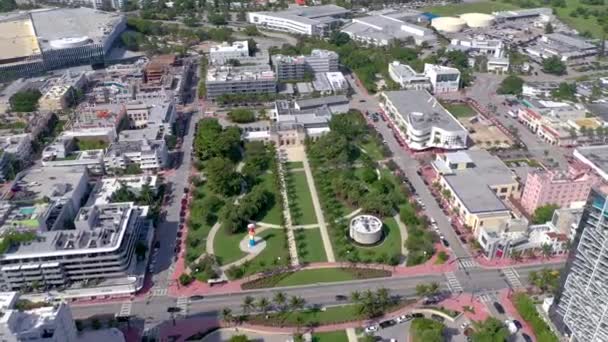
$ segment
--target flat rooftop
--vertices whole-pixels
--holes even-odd
[[[506,211],[510,209],[499,199],[494,191],[490,187],[501,185],[511,184],[516,182],[512,171],[497,157],[484,150],[470,150],[468,151],[462,151],[446,154],[446,158],[451,161],[457,161],[471,163],[471,165],[465,169],[457,170],[452,170],[443,176],[446,181],[452,188],[460,199],[470,212],[474,213],[478,213],[500,211]],[[442,170],[450,170],[442,160],[435,160],[433,163],[436,168]]]
[[[57,167],[55,168],[41,167],[39,168],[32,168],[23,172],[13,184],[10,193],[10,200],[39,200],[46,196],[50,198],[59,197],[70,198],[76,187],[85,175],[86,171],[85,167]]]
[[[0,21],[0,63],[1,65],[3,60],[10,60],[37,55],[41,53],[40,49],[32,21],[27,16],[9,19],[4,21]]]
[[[82,8],[61,8],[45,10],[40,10],[31,12],[32,20],[43,49],[52,49],[51,45],[52,41],[60,40],[70,38],[88,38],[92,44],[103,44],[106,38],[111,34],[115,27],[125,17],[119,13],[104,12],[88,8],[80,7]]]
[[[466,130],[451,113],[444,108],[430,93],[424,90],[405,90],[401,91],[392,91],[384,92],[385,95],[397,109],[404,119],[416,129],[429,129],[433,127],[437,127],[449,131]]]
[[[578,147],[574,150],[604,172],[608,172],[608,145],[602,145],[600,146],[589,146]]]

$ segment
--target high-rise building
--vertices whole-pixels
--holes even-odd
[[[608,291],[606,285],[608,281],[608,187],[592,188],[588,198],[573,244],[566,266],[562,274],[562,281],[551,308],[550,313],[553,322],[559,330],[573,337],[573,341],[598,342],[608,341]]]

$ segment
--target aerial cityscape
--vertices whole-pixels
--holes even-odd
[[[307,342],[608,342],[608,3],[604,0],[426,0],[422,1],[266,0],[245,1],[137,0],[0,0],[0,341],[57,342],[244,342],[248,341]]]

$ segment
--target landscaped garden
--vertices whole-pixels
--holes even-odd
[[[321,234],[319,228],[299,228],[294,231],[299,260],[301,264],[306,264],[314,262],[322,262],[327,261],[326,253],[323,244]]]
[[[456,117],[459,118],[464,118],[471,117],[477,115],[477,113],[472,107],[465,103],[452,103],[444,102],[446,103],[442,103],[443,107]]]
[[[290,211],[293,225],[303,225],[316,224],[317,221],[307,180],[304,171],[288,171],[285,175]]]
[[[540,316],[532,299],[526,294],[522,293],[514,294],[513,302],[517,310],[524,320],[531,326],[538,341],[551,342],[557,342],[559,340],[549,327]]]
[[[351,111],[346,114],[333,117],[330,123],[331,132],[314,142],[309,142],[307,150],[325,218],[333,247],[338,260],[370,263],[375,262],[397,264],[401,261],[401,236],[397,224],[392,218],[400,204],[406,201],[407,191],[384,165],[378,163],[368,154],[362,152],[360,145],[377,138],[367,126],[362,114],[356,111]],[[351,242],[348,233],[349,220],[344,219],[344,216],[359,208],[366,214],[374,215],[383,219],[385,239],[375,246],[364,247],[358,246]]]
[[[323,268],[319,269],[312,269],[279,273],[251,281],[242,285],[242,289],[248,289],[274,287],[303,285],[317,283],[337,282],[354,280],[359,279],[364,279],[384,277],[388,277],[391,275],[390,271],[378,269],[352,268]]]

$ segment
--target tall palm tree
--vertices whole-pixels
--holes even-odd
[[[350,298],[352,302],[358,303],[361,299],[361,293],[358,291],[354,291],[350,294]]]
[[[261,311],[263,315],[266,315],[268,312],[270,308],[271,304],[269,300],[265,297],[261,297],[257,302],[257,309]]]
[[[248,315],[251,310],[255,308],[254,303],[254,298],[250,296],[246,296],[243,300],[242,307],[244,315]]]
[[[279,311],[283,312],[285,309],[285,305],[287,301],[287,298],[284,292],[279,291],[274,295],[273,300],[279,310]]]
[[[231,309],[226,307],[227,308],[223,308],[221,315],[222,319],[228,323],[229,325],[234,319],[234,317]]]
[[[297,296],[291,296],[289,302],[289,306],[293,312],[301,309],[303,308],[305,304],[305,300],[301,297]]]
[[[439,284],[436,282],[431,282],[429,285],[428,289],[430,294],[436,294],[439,289]]]
[[[376,297],[378,304],[382,311],[387,308],[390,304],[390,293],[388,289],[384,288],[379,288],[376,292]]]

